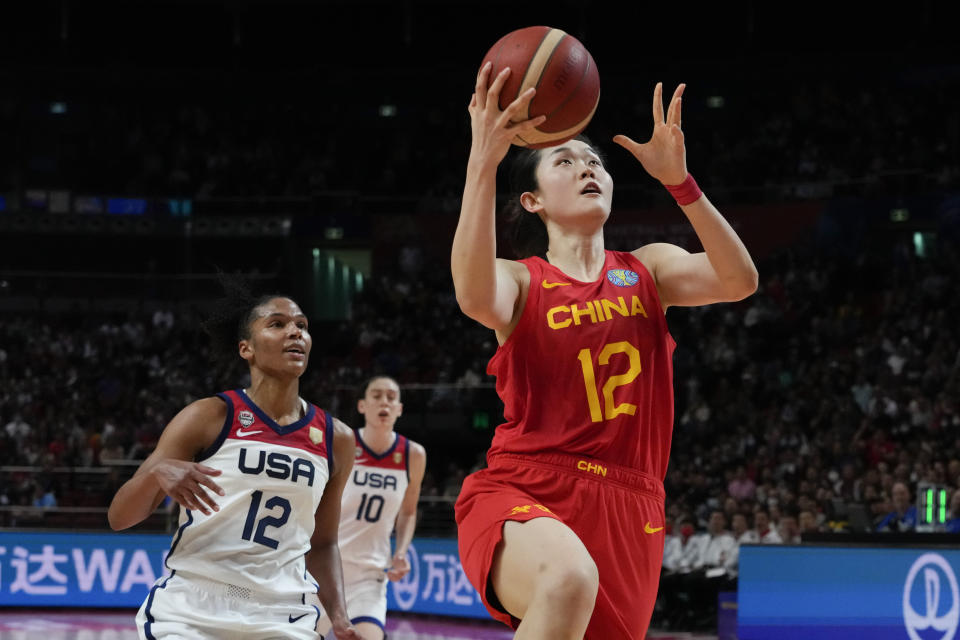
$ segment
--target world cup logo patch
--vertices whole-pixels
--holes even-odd
[[[607,271],[607,279],[616,286],[621,287],[629,287],[634,285],[638,282],[639,278],[638,274],[633,271],[625,269],[612,269]]]
[[[238,420],[243,427],[249,427],[254,423],[255,419],[253,413],[247,410],[239,411]]]

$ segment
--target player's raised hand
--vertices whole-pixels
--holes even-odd
[[[222,474],[220,470],[197,463],[173,459],[166,459],[156,464],[151,471],[162,490],[184,508],[202,511],[205,515],[210,515],[210,510],[219,511],[219,506],[206,490],[204,486],[221,496],[225,495],[223,490],[211,477]]]
[[[495,166],[504,158],[514,137],[528,132],[545,121],[545,115],[518,122],[512,121],[524,112],[535,94],[535,88],[530,88],[521,94],[505,109],[501,111],[499,104],[500,94],[511,71],[507,66],[491,80],[492,62],[487,62],[478,73],[475,89],[468,108],[471,118],[472,138],[471,159],[484,163],[491,163]]]
[[[392,581],[398,581],[403,579],[409,572],[411,568],[408,560],[405,554],[401,555],[397,554],[392,558],[392,566],[388,569],[387,574],[388,579]]]
[[[662,102],[662,83],[656,83],[653,99],[653,116],[654,124],[652,136],[648,142],[641,144],[624,135],[614,136],[613,141],[628,150],[637,158],[648,173],[665,185],[676,185],[682,183],[687,177],[684,137],[681,127],[681,105],[685,84],[681,84],[676,87],[665,117]]]

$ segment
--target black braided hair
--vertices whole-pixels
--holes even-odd
[[[256,310],[262,305],[275,298],[285,298],[293,300],[290,296],[280,293],[275,293],[256,295],[248,282],[243,276],[220,272],[217,276],[225,294],[216,301],[210,314],[202,323],[202,327],[211,339],[212,352],[215,358],[226,363],[233,363],[237,357],[238,341],[251,338],[250,328],[257,316]]]

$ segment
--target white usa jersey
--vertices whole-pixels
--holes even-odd
[[[305,559],[314,529],[316,511],[332,470],[333,450],[333,421],[328,413],[310,404],[304,417],[290,425],[280,426],[250,400],[242,389],[217,394],[227,405],[227,416],[218,438],[197,460],[223,473],[212,478],[225,492],[225,496],[213,495],[220,509],[207,515],[198,510],[182,509],[178,530],[174,536],[166,563],[173,572],[191,575],[279,595],[316,592],[316,583],[306,570]]]
[[[393,446],[385,452],[379,455],[370,450],[363,441],[358,432],[354,431],[356,444],[354,466],[342,494],[339,544],[345,577],[356,572],[376,569],[381,570],[390,567],[392,557],[390,539],[409,481],[409,440],[397,433]]]

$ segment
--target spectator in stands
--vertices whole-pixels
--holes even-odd
[[[776,498],[768,501],[768,511],[770,524],[774,527],[779,529],[779,523],[782,516],[781,505],[781,499]]]
[[[694,570],[702,570],[709,574],[713,573],[735,575],[737,566],[737,552],[738,546],[734,537],[726,528],[726,517],[723,511],[715,510],[711,513],[706,534],[692,565]]]
[[[708,534],[695,532],[695,519],[689,515],[684,515],[679,519],[680,524],[677,535],[665,537],[663,565],[658,592],[658,598],[651,624],[675,628],[687,626],[695,613],[694,608],[692,584],[699,582],[699,578],[689,578],[702,554],[702,549],[709,539]]]
[[[699,545],[698,552],[693,564],[693,571],[683,579],[680,587],[689,592],[690,601],[693,606],[693,614],[686,622],[695,628],[711,627],[715,622],[717,609],[717,596],[720,591],[735,589],[739,555],[739,546],[734,537],[726,528],[726,516],[722,510],[716,509],[711,512],[706,533],[701,534],[702,541]]]
[[[725,522],[731,522],[734,515],[740,511],[740,505],[737,499],[731,496],[727,496],[723,501],[723,513]]]
[[[32,431],[31,426],[25,421],[20,413],[16,411],[10,421],[5,425],[4,429],[8,437],[15,441],[23,442],[29,437]]]
[[[903,532],[915,530],[917,518],[916,506],[911,501],[910,491],[904,482],[895,482],[891,489],[891,501],[893,508],[878,524],[876,530],[880,532]]]
[[[744,501],[753,499],[756,491],[756,486],[753,480],[747,475],[744,465],[739,465],[736,469],[734,477],[728,485],[728,493],[734,498],[738,500]]]
[[[779,544],[783,542],[778,532],[770,526],[769,515],[767,511],[763,509],[757,509],[754,513],[754,530],[760,543],[765,544]]]
[[[100,460],[101,464],[106,464],[115,463],[126,459],[125,450],[122,443],[122,439],[119,433],[113,431],[103,438],[103,446],[100,452]]]
[[[800,544],[801,540],[798,518],[792,511],[784,512],[781,517],[779,525],[779,534],[783,544]]]
[[[820,531],[821,529],[814,512],[808,509],[804,509],[799,512],[797,519],[799,530],[801,537],[807,533],[815,533]]]
[[[46,508],[57,506],[57,500],[52,490],[46,489],[38,483],[34,485],[34,488],[32,502],[32,506]]]
[[[849,500],[854,499],[856,486],[857,475],[855,464],[851,462],[847,462],[842,465],[840,473],[834,482],[833,487],[834,492],[840,497]]]
[[[757,532],[750,527],[746,514],[741,512],[735,514],[732,519],[732,533],[738,545],[749,543],[759,543],[759,538]]]
[[[684,573],[690,571],[700,552],[700,546],[705,540],[702,536],[696,535],[693,517],[685,516],[681,518],[677,534],[671,537],[665,545],[664,550],[663,569],[668,572]]]

